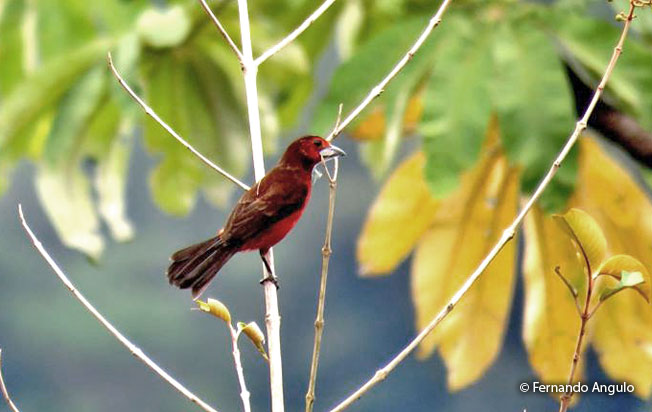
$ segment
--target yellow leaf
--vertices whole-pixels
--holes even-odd
[[[514,168],[510,168],[506,159],[499,151],[485,146],[485,155],[473,169],[462,176],[460,188],[449,198],[442,200],[432,225],[417,247],[412,265],[412,294],[416,312],[417,328],[421,329],[437,314],[480,262],[515,216],[519,187],[519,174]],[[510,242],[489,266],[484,274],[435,331],[422,342],[419,352],[420,357],[429,356],[438,344],[448,370],[448,385],[451,390],[459,390],[477,380],[488,368],[499,353],[508,316],[513,290],[515,259],[515,242]],[[493,139],[490,132],[489,141]]]
[[[355,128],[351,134],[354,139],[364,141],[368,141],[380,139],[385,135],[387,124],[386,125],[385,109],[381,106],[375,106],[372,110]],[[409,99],[403,116],[402,135],[409,134],[414,132],[423,114],[423,97],[421,92],[418,92]]]
[[[566,383],[580,327],[580,320],[572,295],[561,279],[554,273],[555,267],[559,267],[560,273],[582,294],[581,285],[587,284],[583,265],[576,257],[575,250],[560,226],[542,212],[540,208],[536,207],[527,216],[525,222],[524,284],[525,290],[525,307],[523,329],[523,337],[528,353],[530,363],[542,381],[548,383]],[[581,380],[583,365],[581,357],[578,371],[575,375],[575,382]]]
[[[92,200],[90,185],[87,177],[77,165],[73,164],[60,167],[55,168],[44,166],[38,168],[36,178],[36,189],[40,202],[64,245],[81,251],[94,260],[99,260],[104,247],[104,240],[101,234],[100,222]]]
[[[220,301],[216,299],[208,298],[207,302],[199,300],[195,301],[199,309],[204,312],[209,313],[218,318],[229,324],[231,323],[231,316],[229,311],[227,307]]]
[[[625,381],[634,385],[636,394],[641,397],[648,398],[652,392],[652,353],[647,349],[652,342],[652,314],[648,305],[641,298],[624,294],[607,300],[599,309],[592,320],[594,324],[593,344],[598,354],[601,365],[612,380],[621,382]]]
[[[604,261],[597,272],[601,275],[608,275],[615,279],[620,280],[623,271],[632,272],[639,272],[643,275],[644,283],[632,287],[637,291],[638,291],[649,304],[650,300],[650,276],[648,272],[641,262],[629,255],[615,255]],[[596,289],[596,293],[600,294]]]
[[[639,259],[646,268],[652,268],[652,205],[649,198],[624,169],[606,154],[594,140],[584,137],[581,141],[579,179],[576,192],[573,197],[573,204],[590,213],[598,222],[607,237],[610,254],[627,254]],[[642,397],[649,397],[652,392],[652,352],[648,349],[652,344],[652,309],[643,300],[635,297],[623,295],[610,299],[600,308],[591,322],[594,331],[593,344],[599,355],[600,363],[612,380],[619,381],[627,381],[635,386],[635,393]]]
[[[580,257],[588,266],[587,270],[591,273],[596,270],[605,258],[607,250],[607,242],[598,223],[587,213],[583,210],[574,208],[562,215],[555,215],[553,216],[567,235],[570,236],[581,255]]]
[[[247,324],[239,321],[238,327],[249,339],[254,345],[260,354],[264,359],[268,361],[269,359],[264,347],[265,339],[264,334],[256,322],[251,322]]]
[[[355,139],[364,141],[380,139],[385,134],[386,122],[383,108],[380,106],[376,106],[371,111],[355,128],[351,134],[351,136]]]
[[[411,97],[408,103],[406,110],[404,114],[403,123],[404,132],[407,134],[414,132],[421,119],[423,112],[424,105],[423,102],[423,93],[417,93],[416,95]]]
[[[432,198],[422,173],[425,161],[423,153],[417,152],[402,163],[393,173],[385,184],[370,210],[357,245],[357,257],[362,275],[375,275],[389,273],[406,257],[433,220],[437,207],[438,202]]]

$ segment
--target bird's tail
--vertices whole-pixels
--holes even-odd
[[[174,253],[170,258],[172,262],[167,270],[167,276],[170,283],[182,289],[192,288],[192,293],[193,299],[197,299],[205,289],[213,278],[222,267],[236,252],[233,248],[221,239],[220,235],[180,250]]]

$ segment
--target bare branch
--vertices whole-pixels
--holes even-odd
[[[630,0],[630,11],[626,18],[622,33],[614,50],[610,61],[588,107],[586,109],[581,119],[577,121],[575,128],[562,149],[528,201],[509,227],[505,229],[501,237],[488,254],[449,301],[431,321],[402,351],[387,364],[376,372],[373,377],[333,409],[331,412],[342,411],[352,404],[364,394],[381,381],[400,364],[453,309],[460,300],[473,285],[507,243],[514,238],[516,232],[526,215],[543,193],[582,132],[586,129],[588,119],[591,115],[611,75],[619,57],[622,52],[622,48],[630,27],[636,0]]]
[[[218,19],[214,14],[205,0],[199,0],[201,5],[212,21],[235,54],[242,66],[243,59],[243,55],[226,30],[222,25]]]
[[[2,349],[0,349],[0,389],[5,400],[7,404],[12,411],[13,412],[19,412],[19,410],[16,405],[12,401],[5,384],[2,373]]]
[[[24,229],[29,236],[34,246],[55,273],[66,287],[73,295],[100,323],[107,330],[124,346],[129,350],[131,354],[140,360],[180,393],[193,403],[197,404],[203,410],[209,412],[217,412],[216,410],[195,395],[177,381],[151,359],[139,348],[132,343],[109,322],[75,287],[49,254],[27,224],[20,204],[18,208],[21,222]]]
[[[250,25],[247,0],[238,0],[242,50],[243,56],[243,72],[248,113],[254,172],[256,181],[260,181],[265,175],[265,171],[262,140],[257,88],[257,68],[253,60]],[[284,412],[284,403],[282,365],[280,330],[281,318],[279,313],[277,291],[274,273],[267,273],[265,265],[263,265],[265,274],[262,282],[264,290],[266,312],[265,319],[268,346],[270,379],[271,407],[272,412]],[[269,264],[272,272],[274,268],[273,250],[271,248],[264,258]]]
[[[232,345],[232,353],[234,360],[235,367],[241,391],[240,395],[243,403],[244,412],[251,412],[250,399],[250,393],[247,389],[242,365],[241,360],[240,352],[238,346],[238,342],[239,332],[232,326],[231,322],[228,322],[228,327],[230,332]]]
[[[267,50],[254,61],[254,65],[258,66],[292,42],[321,16],[336,0],[325,0],[316,10],[293,31],[278,43]]]
[[[242,182],[234,176],[212,162],[193,147],[158,116],[151,107],[150,107],[135,93],[118,72],[113,63],[111,54],[108,53],[107,58],[109,66],[113,74],[116,78],[121,86],[144,110],[147,115],[148,115],[158,123],[173,137],[180,143],[207,165],[237,185],[245,191],[249,189],[249,186]]]
[[[441,19],[452,0],[443,0],[439,8],[432,17],[424,30],[412,46],[403,57],[392,69],[384,79],[372,89],[369,94],[365,97],[357,107],[351,111],[336,129],[332,131],[330,135],[325,138],[329,141],[335,138],[376,98],[381,94],[392,79],[405,67],[420,48],[434,29],[441,23]]]
[[[318,306],[316,319],[314,323],[315,329],[315,337],[314,341],[309,383],[306,395],[306,403],[305,412],[312,412],[314,403],[316,381],[324,324],[324,312],[326,291],[329,263],[332,252],[331,244],[337,182],[337,177],[339,165],[338,158],[334,157],[334,172],[331,174],[324,159],[322,163],[328,177],[329,183],[329,205],[324,243],[322,250],[322,263],[320,287],[318,301]],[[339,114],[337,122],[340,120]],[[341,113],[341,104],[340,106],[340,115]]]

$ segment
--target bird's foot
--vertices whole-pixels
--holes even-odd
[[[274,275],[266,274],[265,277],[262,278],[259,283],[263,286],[265,282],[270,281],[275,285],[277,290],[279,289],[279,282],[278,277]]]

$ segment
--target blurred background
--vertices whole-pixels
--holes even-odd
[[[229,182],[209,170],[142,113],[115,82],[106,68],[105,53],[112,49],[117,68],[158,113],[203,153],[247,182],[253,181],[240,67],[195,1],[0,0],[0,346],[3,350],[3,373],[11,395],[22,411],[175,411],[196,409],[128,353],[71,296],[29,243],[17,219],[18,202],[33,230],[81,292],[126,336],[200,397],[222,412],[241,409],[228,332],[220,321],[194,310],[189,293],[168,286],[164,273],[171,252],[216,233],[239,194]],[[316,411],[331,408],[395,355],[443,303],[480,259],[486,244],[466,243],[476,254],[426,248],[425,240],[445,226],[490,243],[496,234],[484,236],[485,226],[503,225],[502,217],[457,216],[455,209],[477,203],[491,211],[503,204],[516,208],[518,196],[528,194],[562,145],[608,59],[621,28],[613,17],[627,2],[531,2],[459,0],[410,66],[337,142],[349,155],[341,163],[326,309],[326,322],[317,387]],[[554,381],[558,356],[565,376],[570,363],[567,338],[573,343],[578,324],[561,320],[554,332],[540,333],[545,317],[531,317],[534,312],[552,313],[569,302],[551,271],[556,261],[538,271],[525,264],[545,248],[545,237],[535,245],[520,238],[503,256],[494,289],[478,283],[488,293],[483,307],[493,318],[430,341],[378,386],[350,408],[359,411],[553,410],[558,402],[548,394],[519,393],[520,382]],[[387,72],[412,42],[438,4],[420,0],[348,1],[337,3],[296,42],[260,67],[259,84],[267,167],[271,166],[291,139],[305,133],[328,133],[341,101],[346,113]],[[576,206],[589,210],[603,228],[612,253],[630,253],[647,265],[652,264],[652,216],[649,191],[652,131],[651,10],[641,10],[612,85],[591,120],[592,133],[572,155],[536,212],[542,214]],[[319,180],[301,223],[276,249],[287,411],[303,409],[309,372],[328,193],[327,180]],[[585,355],[583,383],[635,383],[636,394],[589,394],[578,399],[576,411],[649,411],[652,382],[652,312],[648,306],[625,294],[604,308],[621,330],[599,318]],[[204,295],[224,301],[235,320],[265,322],[258,254],[242,254],[228,263]],[[303,0],[255,0],[249,3],[256,56],[300,23],[317,5]],[[486,148],[500,140],[497,175],[518,176],[513,198],[487,191],[476,203],[464,193],[492,152]],[[249,341],[239,342],[253,410],[266,410],[269,404],[267,367]],[[235,39],[239,38],[235,1],[209,3]],[[408,256],[416,246],[418,254],[459,256],[460,263],[438,260],[425,270]],[[443,294],[428,301],[415,287],[427,274],[431,287]],[[417,176],[404,173],[415,152],[423,153]],[[433,216],[405,209],[414,202],[428,202]],[[388,202],[403,178],[403,198]],[[456,322],[470,322],[461,304]],[[537,287],[536,276],[544,277],[553,286]],[[449,355],[457,350],[469,363]],[[387,226],[380,237],[373,227]]]

